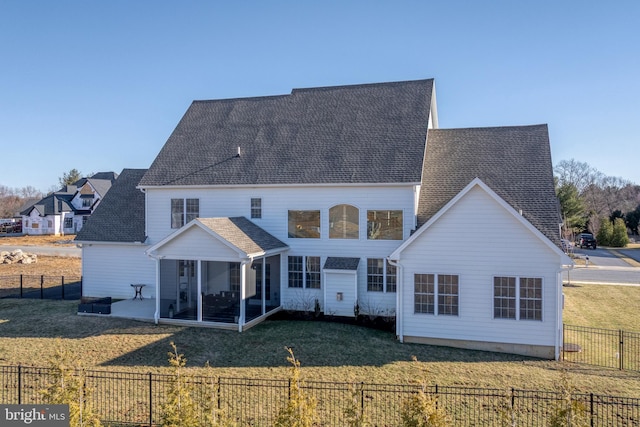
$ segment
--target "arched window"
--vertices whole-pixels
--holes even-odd
[[[341,205],[337,205],[329,209],[329,238],[342,239],[359,239],[359,209],[351,205],[343,204]]]

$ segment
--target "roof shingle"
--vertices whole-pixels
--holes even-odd
[[[561,220],[558,201],[555,194],[547,125],[453,129],[432,129],[428,131],[423,170],[423,180],[420,192],[418,211],[418,227],[426,222],[476,177],[480,179],[516,210],[522,210],[522,215],[533,225],[557,245],[560,245],[559,226]]]
[[[414,81],[292,90],[291,95],[193,102],[141,181],[140,186],[148,186],[347,183],[394,183],[419,182],[434,80]]]

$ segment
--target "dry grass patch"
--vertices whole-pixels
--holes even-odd
[[[63,246],[70,247],[75,246],[74,240],[76,235],[60,235],[56,236],[52,235],[42,235],[4,236],[0,235],[0,247],[4,245],[29,246]]]
[[[27,275],[62,276],[72,276],[77,277],[81,275],[81,258],[71,257],[65,257],[43,256],[39,255],[36,263],[28,264],[0,264],[0,276]],[[3,285],[0,280],[0,287]]]

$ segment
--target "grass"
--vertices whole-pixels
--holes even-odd
[[[432,382],[440,385],[457,386],[553,390],[559,380],[563,366],[567,368],[576,386],[585,392],[635,397],[640,396],[640,373],[590,367],[502,354],[413,344],[400,344],[390,333],[343,324],[308,321],[268,321],[243,333],[216,330],[151,324],[120,319],[80,316],[76,315],[77,302],[18,300],[0,300],[0,364],[42,366],[59,345],[78,355],[78,366],[116,371],[168,373],[167,354],[172,340],[188,360],[188,365],[197,373],[207,360],[215,369],[216,375],[255,378],[288,378],[285,346],[293,347],[296,357],[300,358],[304,378],[326,381],[362,381],[370,383],[409,383],[418,373],[411,359],[414,355],[429,372]]]
[[[619,329],[640,332],[640,321],[637,312],[634,308],[640,307],[640,286],[571,285],[563,288],[565,296],[564,322],[568,324],[608,329]]]
[[[640,373],[520,357],[504,354],[411,344],[400,344],[392,334],[356,326],[308,321],[267,321],[243,333],[210,329],[160,325],[110,318],[80,316],[76,315],[77,301],[51,301],[0,299],[0,365],[21,365],[43,366],[59,345],[78,355],[78,366],[99,370],[141,372],[169,372],[167,356],[172,340],[188,360],[188,366],[197,373],[207,361],[216,369],[216,375],[256,378],[288,378],[285,346],[293,347],[296,356],[301,361],[303,378],[325,381],[363,381],[369,383],[408,383],[419,374],[411,360],[414,355],[428,371],[432,382],[444,386],[458,386],[555,390],[565,367],[579,391],[610,395],[640,397]],[[565,323],[614,329],[640,330],[636,309],[640,304],[640,287],[590,286],[565,287]],[[80,273],[80,260],[72,258],[40,257],[38,263],[24,266],[23,274],[54,274],[76,275]],[[0,265],[0,276],[7,275],[7,265]]]
[[[4,244],[8,246],[14,245],[27,246],[47,245],[64,246],[75,246],[74,240],[76,235],[68,235],[64,236],[60,235],[56,236],[52,235],[32,235],[14,236],[0,235],[0,250]]]

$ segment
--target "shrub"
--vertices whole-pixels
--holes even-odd
[[[189,376],[183,372],[186,364],[186,359],[183,354],[178,354],[176,345],[171,341],[172,351],[168,353],[170,366],[172,367],[173,375],[165,401],[162,405],[160,425],[164,427],[196,427],[200,426],[200,421],[197,410],[197,406],[192,397],[193,391]]]
[[[589,417],[586,406],[581,402],[575,399],[575,388],[571,382],[566,371],[563,369],[559,384],[562,397],[554,406],[554,410],[549,423],[549,427],[585,427],[590,425]]]
[[[425,369],[419,369],[423,372],[419,383],[420,387],[419,392],[414,393],[403,402],[400,413],[401,421],[401,426],[406,427],[442,427],[450,425],[446,412],[442,408],[438,408],[437,395],[431,396],[427,391],[429,383],[428,378],[428,371]],[[417,357],[413,357],[414,364],[418,364]]]
[[[611,222],[607,219],[603,218],[601,221],[601,225],[596,237],[598,245],[603,246],[610,246],[613,233],[613,227]]]
[[[349,427],[367,427],[371,425],[366,414],[364,413],[364,409],[362,401],[363,389],[363,383],[359,383],[351,382],[349,399],[347,399],[346,406],[344,412],[346,424]]]
[[[45,389],[40,391],[44,402],[50,404],[64,404],[69,406],[69,425],[72,427],[90,426],[95,427],[102,426],[98,416],[94,413],[89,399],[90,391],[86,385],[86,379],[83,370],[80,374],[74,367],[76,360],[67,349],[62,349],[59,344],[53,357],[48,361],[52,371],[51,380]]]
[[[629,241],[626,224],[622,218],[616,218],[614,222],[613,227],[610,245],[614,247],[626,247]]]
[[[289,397],[286,406],[280,410],[274,424],[275,427],[312,427],[317,421],[316,407],[317,403],[313,397],[308,395],[301,387],[300,374],[300,362],[295,357],[291,348],[285,347],[289,354],[287,360],[291,363],[290,378]]]

